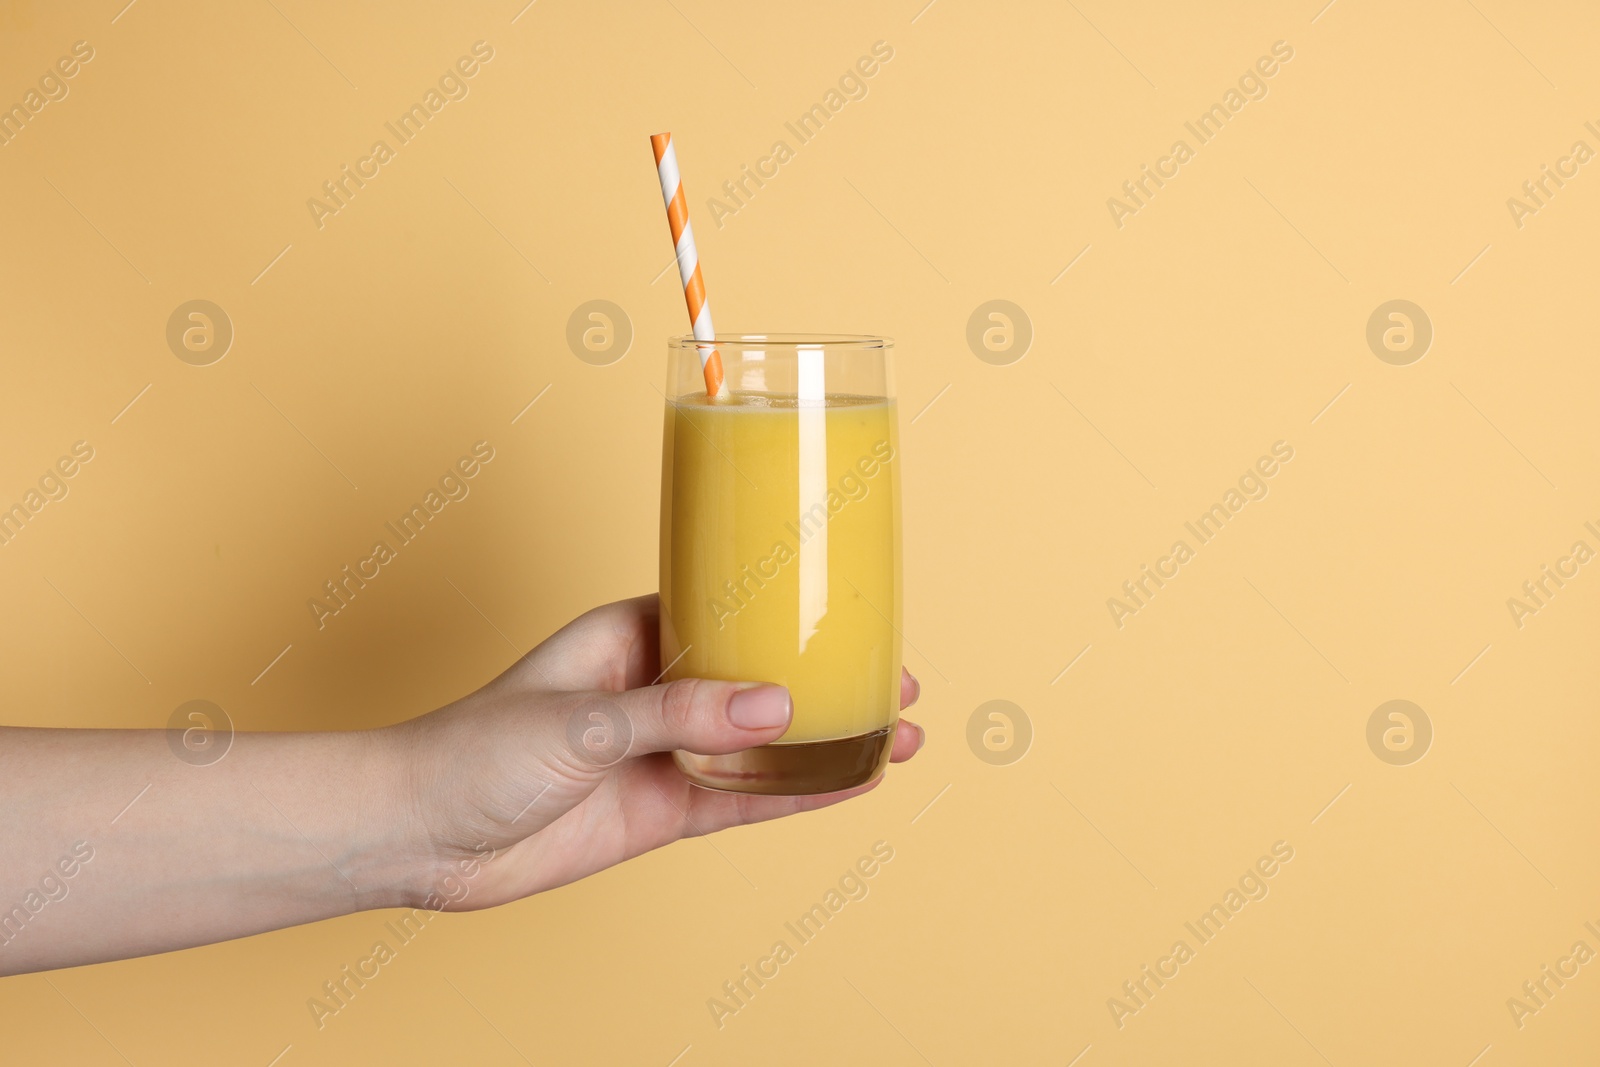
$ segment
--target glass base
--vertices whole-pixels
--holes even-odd
[[[678,769],[693,785],[729,793],[791,796],[821,794],[852,788],[879,777],[889,761],[895,729],[893,725],[873,732],[837,740],[768,745],[733,754],[708,756],[682,751],[673,752]]]

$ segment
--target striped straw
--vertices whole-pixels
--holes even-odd
[[[713,341],[715,335],[677,161],[670,133],[652,135],[651,140],[681,279],[692,324],[693,335],[697,341]],[[707,392],[711,396],[728,396],[720,356],[714,344],[698,346]]]

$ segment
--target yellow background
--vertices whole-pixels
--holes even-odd
[[[565,889],[488,913],[438,918],[319,1032],[305,1002],[384,932],[377,912],[143,961],[10,980],[0,985],[5,1060],[91,1064],[612,1063],[1542,1064],[1591,1060],[1600,1031],[1600,964],[1591,963],[1519,1030],[1505,1003],[1600,921],[1594,647],[1600,584],[1591,564],[1519,630],[1505,603],[1600,520],[1594,436],[1593,246],[1600,191],[1592,162],[1519,229],[1505,203],[1600,120],[1599,15],[1582,5],[1474,0],[1268,4],[723,3],[712,0],[426,4],[96,2],[0,6],[0,102],[21,97],[80,38],[96,56],[0,155],[5,382],[0,394],[0,499],[8,506],[80,438],[96,457],[0,554],[6,722],[160,728],[185,700],[215,700],[241,729],[346,728],[407,719],[471,690],[582,609],[655,588],[663,338],[686,328],[646,135],[674,131],[720,328],[883,332],[899,340],[906,548],[906,660],[921,678],[928,749],[869,798],[808,817],[682,844]],[[498,456],[427,532],[321,632],[304,605],[479,438]],[[1270,486],[1120,630],[1105,603],[1279,439],[1296,449]],[[1296,850],[1270,887],[1119,1030],[1108,1001],[1280,839]],[[895,850],[869,887],[719,1031],[705,1005],[880,839]],[[339,214],[317,229],[305,204],[480,39],[495,57]],[[1281,39],[1295,58],[1135,216],[1115,226],[1105,203]],[[225,308],[237,337],[220,363],[191,367],[166,347],[167,317],[197,297]],[[1366,347],[1367,317],[1391,298],[1425,308],[1436,336],[1420,362],[1393,367]],[[967,318],[991,298],[1023,307],[1036,335],[1024,359],[995,367],[967,347]],[[1432,750],[1407,767],[1379,761],[1364,734],[1373,708],[1411,699],[1433,723]],[[593,298],[625,308],[635,339],[621,360],[598,368],[568,350],[567,318]],[[989,765],[965,741],[972,710],[995,698],[1023,708],[1035,736],[1020,762]],[[880,39],[895,55],[809,145],[784,130]],[[777,177],[718,229],[705,200],[784,138],[796,152]]]

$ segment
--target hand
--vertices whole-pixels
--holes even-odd
[[[413,770],[409,791],[426,880],[413,894],[421,906],[461,911],[489,907],[565,884],[679,839],[828,806],[871,790],[878,781],[833,794],[798,797],[738,795],[695,788],[678,772],[670,754],[676,748],[709,755],[730,753],[772,742],[787,729],[792,711],[787,691],[777,686],[690,679],[658,685],[659,598],[651,595],[594,609],[563,628],[483,689],[441,710],[396,727]],[[594,707],[621,713],[626,757],[605,767],[569,738],[569,722],[585,722]],[[893,740],[892,763],[908,760],[926,740],[921,727],[902,719]],[[921,688],[909,672],[902,672],[901,708],[914,703]]]

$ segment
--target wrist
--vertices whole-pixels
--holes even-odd
[[[422,808],[424,775],[418,758],[424,753],[409,722],[348,735],[358,750],[355,757],[357,797],[351,807],[362,814],[352,832],[359,874],[351,873],[357,890],[357,910],[423,907],[437,874],[436,853]]]

